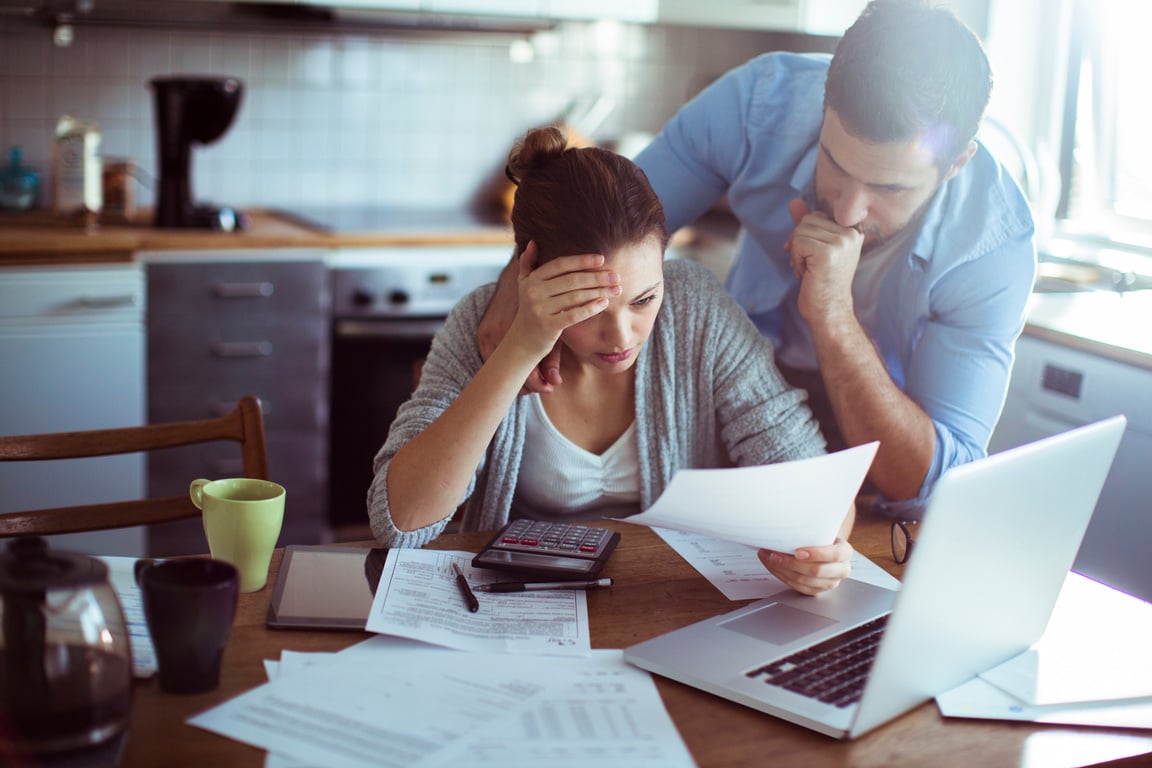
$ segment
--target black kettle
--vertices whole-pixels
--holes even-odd
[[[27,537],[13,540],[0,558],[0,756],[52,753],[95,747],[123,734],[129,722],[132,674],[129,634],[121,606],[109,582],[107,565],[86,555],[50,550],[43,539]]]

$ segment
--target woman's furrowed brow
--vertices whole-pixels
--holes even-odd
[[[632,301],[638,300],[662,285],[662,281],[657,281],[634,295]]]

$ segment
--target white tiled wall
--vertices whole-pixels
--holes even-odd
[[[139,204],[153,204],[152,178],[156,165],[150,77],[166,74],[234,75],[246,83],[244,98],[233,127],[216,143],[193,151],[193,191],[196,201],[230,205],[293,208],[364,204],[424,208],[463,205],[498,171],[514,138],[526,128],[556,119],[571,102],[607,95],[616,105],[592,138],[610,141],[630,131],[654,131],[688,98],[722,71],[768,48],[774,40],[767,33],[570,22],[531,37],[535,60],[516,64],[509,55],[512,36],[446,33],[424,38],[317,33],[246,33],[78,27],[72,47],[54,48],[48,29],[0,16],[0,151],[16,143],[24,148],[26,162],[44,174],[40,206],[51,205],[49,175],[51,138],[57,118],[66,113],[100,124],[104,157],[128,157],[137,163],[143,181],[135,187]]]

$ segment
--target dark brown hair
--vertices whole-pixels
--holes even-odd
[[[533,129],[516,142],[509,156],[506,172],[517,186],[511,216],[517,254],[521,254],[530,241],[536,241],[540,264],[559,256],[587,253],[609,254],[655,235],[663,251],[668,241],[663,208],[642,170],[627,158],[604,149],[569,147],[565,134],[556,126]]]
[[[990,97],[992,76],[988,59],[978,37],[948,9],[922,0],[872,0],[838,43],[828,72],[825,93],[825,107],[834,111],[850,134],[862,140],[879,143],[902,142],[920,139],[932,150],[937,167],[944,172],[974,138]]]

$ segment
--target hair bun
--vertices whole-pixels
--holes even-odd
[[[505,173],[517,186],[527,174],[546,165],[562,156],[568,146],[568,139],[564,131],[556,125],[531,130],[515,143],[509,155]]]

